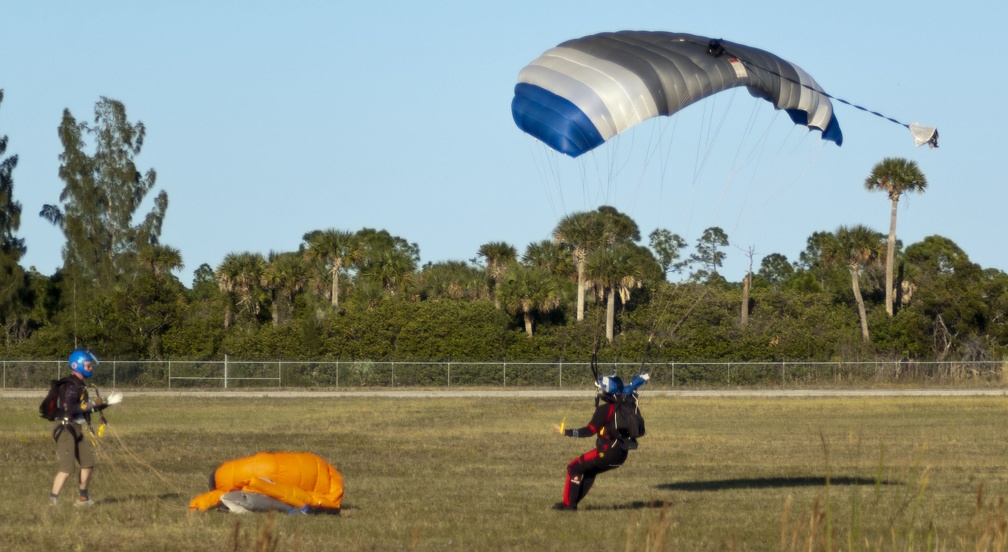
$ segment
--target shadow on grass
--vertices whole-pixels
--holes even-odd
[[[183,501],[188,504],[188,498],[180,493],[172,493],[164,493],[156,495],[141,495],[133,494],[122,497],[103,497],[95,501],[104,504],[126,503],[129,502],[157,500]]]
[[[827,485],[825,477],[767,477],[765,478],[744,478],[657,484],[656,488],[664,490],[673,490],[697,492],[739,489],[787,488],[802,487],[818,487]],[[885,486],[901,484],[898,482],[883,480],[879,482],[874,478],[850,477],[831,477],[830,486],[873,486],[877,483]]]
[[[638,510],[652,508],[660,509],[666,506],[671,506],[671,501],[661,500],[653,500],[651,501],[634,501],[623,504],[601,505],[588,505],[582,504],[578,507],[584,511],[606,511],[629,510]]]

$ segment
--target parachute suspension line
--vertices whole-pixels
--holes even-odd
[[[107,434],[111,436],[120,454],[109,454],[103,445],[95,448],[96,453],[99,457],[102,466],[105,466],[115,474],[115,480],[130,487],[130,498],[138,497],[150,492],[148,486],[149,474],[154,474],[167,489],[173,492],[169,494],[158,493],[154,496],[158,500],[173,500],[184,495],[179,487],[167,477],[141,458],[124,443],[121,437],[113,425],[109,425]],[[123,462],[122,457],[126,457],[126,463]]]
[[[657,202],[659,207],[658,220],[661,220],[662,193],[668,166],[668,159],[665,155],[665,133],[667,129],[667,120],[676,118],[660,118],[653,124],[648,147],[631,205],[636,206],[645,181],[645,177],[653,161],[657,158],[658,176],[659,196]]]
[[[762,163],[764,151],[769,141],[770,131],[779,114],[776,110],[764,129],[747,153],[742,152],[746,141],[753,133],[758,118],[759,106],[756,100],[753,104],[746,130],[740,142],[732,163],[732,171],[729,179],[733,180],[744,169],[751,166],[753,169],[750,174],[741,203],[741,208],[735,220],[735,226],[729,231],[733,234],[737,231],[745,214],[757,175],[759,167]],[[796,127],[792,125],[789,134],[793,132]]]
[[[555,217],[559,218],[557,207],[554,198],[558,196],[562,208],[563,198],[559,172],[559,165],[556,161],[556,154],[539,141],[534,139],[530,136],[526,135],[530,141],[528,142],[529,156],[533,159],[541,184],[546,192],[547,200]],[[534,144],[530,143],[534,140]]]
[[[693,198],[691,203],[690,214],[687,224],[687,233],[691,227],[700,193],[698,183],[705,170],[711,155],[716,138],[720,133],[728,114],[728,108],[733,102],[729,101],[727,107],[722,112],[720,120],[714,127],[714,120],[716,96],[705,99],[703,103],[703,115],[700,125],[700,131],[697,139],[697,143],[692,180],[690,184],[693,191]],[[708,113],[708,105],[710,105],[710,113]]]
[[[664,186],[668,172],[668,167],[672,159],[672,151],[671,144],[675,137],[678,118],[669,118],[671,121],[671,132],[668,138],[670,146],[665,148],[664,143],[665,125],[663,120],[661,126],[663,127],[660,135],[660,139],[657,145],[657,152],[661,161],[659,169],[659,191],[658,204],[659,210],[657,220],[662,220],[661,210],[663,205],[664,197]]]
[[[821,89],[817,89],[809,85],[784,75],[770,68],[761,66],[744,57],[725,49],[720,39],[714,39],[708,43],[708,54],[717,57],[727,54],[736,58],[744,64],[767,72],[781,79],[811,91],[821,94],[826,97],[908,129],[914,134],[915,142],[919,145],[926,143],[932,148],[938,148],[938,129],[924,127],[914,124],[905,123],[897,119],[854,103],[845,99],[832,95]],[[920,130],[921,135],[917,136]]]

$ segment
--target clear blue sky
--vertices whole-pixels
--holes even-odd
[[[248,0],[205,2],[15,2],[4,8],[0,28],[0,134],[9,136],[8,155],[19,155],[14,192],[24,209],[19,233],[29,247],[23,263],[49,275],[61,265],[62,233],[36,215],[44,203],[56,203],[61,190],[57,128],[65,107],[79,120],[92,120],[94,103],[103,95],[124,102],[130,120],[144,122],[148,135],[137,166],[158,171],[156,190],[167,190],[170,202],[161,241],[181,250],[186,267],[178,274],[187,286],[200,263],[216,267],[229,251],[296,251],[305,232],[317,229],[384,229],[419,245],[423,262],[471,259],[483,242],[507,241],[522,251],[528,243],[548,238],[560,216],[608,203],[635,218],[645,236],[657,226],[681,234],[692,246],[705,227],[720,226],[733,242],[723,272],[730,281],[741,281],[752,247],[755,262],[775,251],[795,261],[810,233],[861,223],[887,233],[890,207],[884,194],[864,191],[862,183],[875,163],[890,155],[916,160],[929,180],[928,192],[901,200],[897,235],[906,245],[937,233],[953,240],[982,267],[1006,270],[1004,144],[992,135],[1005,128],[1004,79],[997,55],[1008,8],[996,2],[778,2],[726,1],[717,3],[514,0],[507,2],[265,2]],[[741,90],[721,94],[656,125],[645,125],[577,160],[549,153],[515,127],[509,108],[518,71],[543,51],[569,38],[623,29],[687,32],[761,47],[801,66],[833,95],[900,119],[940,128],[940,149],[915,148],[908,130],[842,104],[834,105],[846,142],[838,149]],[[644,155],[657,131],[667,138],[655,156]]]

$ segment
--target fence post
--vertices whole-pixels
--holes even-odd
[[[561,360],[559,363],[559,388],[563,389],[563,377],[562,379],[563,373],[563,364]]]
[[[394,378],[394,366],[395,362],[393,360],[391,363],[391,387],[395,387]]]
[[[168,369],[167,373],[168,379],[168,388],[171,389],[171,360],[169,360],[168,363]]]
[[[278,361],[278,388],[282,388],[282,361]]]
[[[448,361],[447,366],[447,387],[450,387],[451,383],[450,384],[451,372],[451,361]]]
[[[224,388],[227,389],[228,385],[227,381],[228,377],[228,356],[226,353],[224,356],[224,365],[223,369],[224,373]]]
[[[503,386],[506,387],[506,360],[503,364]]]

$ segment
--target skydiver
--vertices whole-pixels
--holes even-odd
[[[636,403],[635,389],[650,379],[648,374],[642,374],[634,378],[629,386],[624,386],[622,379],[616,376],[601,377],[596,384],[599,400],[593,416],[586,426],[576,429],[565,429],[562,424],[553,424],[553,428],[562,436],[584,438],[596,435],[596,447],[577,457],[568,464],[563,493],[562,502],[556,503],[553,508],[559,510],[576,511],[578,504],[587,494],[593,485],[597,475],[617,468],[626,461],[629,450],[636,448],[636,440],[628,439],[616,429],[616,412],[618,401],[623,397],[627,397]]]
[[[49,499],[50,505],[56,506],[61,491],[75,465],[75,461],[80,465],[78,497],[74,504],[78,506],[89,507],[94,504],[89,497],[89,485],[95,463],[94,446],[91,440],[86,438],[86,432],[91,432],[91,414],[105,409],[108,405],[118,402],[122,394],[114,393],[106,403],[100,396],[90,399],[84,380],[91,377],[99,361],[90,351],[76,350],[69,355],[68,364],[72,374],[62,379],[57,406],[57,416],[53,423],[52,434],[55,441],[58,461],[58,470],[54,479]]]

